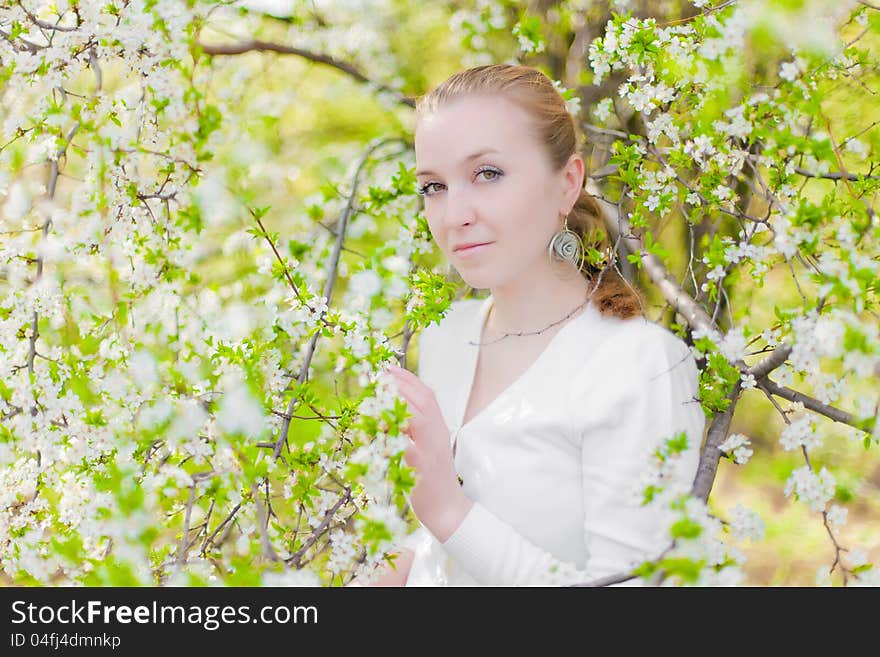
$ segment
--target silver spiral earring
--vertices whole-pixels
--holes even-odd
[[[562,230],[556,232],[551,239],[548,250],[551,260],[563,262],[567,261],[574,265],[579,271],[582,269],[585,253],[582,241],[576,233],[568,228],[568,215],[565,215],[564,224]]]

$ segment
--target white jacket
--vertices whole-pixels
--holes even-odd
[[[511,586],[587,582],[623,571],[662,552],[670,542],[666,537],[669,514],[641,504],[641,492],[653,453],[665,439],[685,430],[689,444],[668,485],[687,492],[695,478],[706,420],[698,399],[698,375],[693,355],[685,343],[664,327],[640,317],[624,320],[603,315],[590,303],[556,333],[536,361],[513,383],[465,425],[461,423],[476,368],[479,347],[467,343],[478,342],[493,298],[482,299],[455,301],[441,321],[421,332],[418,348],[418,375],[435,393],[456,447],[455,466],[474,505],[455,532],[442,545],[423,525],[405,541],[416,552],[406,586]]]

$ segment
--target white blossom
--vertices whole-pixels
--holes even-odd
[[[815,578],[815,585],[823,587],[830,587],[832,584],[830,574],[830,567],[822,565],[818,567],[816,571]]]
[[[850,138],[845,143],[845,150],[858,156],[863,159],[868,158],[868,148],[866,144],[855,138]]]
[[[827,520],[833,529],[838,529],[844,526],[847,520],[848,509],[842,507],[833,503],[827,513]]]
[[[868,563],[868,557],[866,552],[861,549],[851,549],[845,557],[851,567],[855,568],[864,565]]]
[[[264,429],[265,416],[262,406],[254,397],[244,382],[239,379],[230,383],[220,401],[219,409],[215,417],[218,428],[225,433],[241,433],[247,436],[252,437],[259,435]]]
[[[747,341],[742,327],[731,327],[717,345],[720,351],[728,361],[735,362],[743,358],[747,347]]]
[[[757,513],[738,504],[730,509],[731,520],[730,521],[731,528],[735,536],[740,540],[749,539],[756,541],[760,540],[764,537],[765,529],[765,525],[763,521]]]
[[[834,493],[835,487],[835,479],[823,466],[818,475],[813,472],[808,464],[795,470],[785,483],[784,492],[786,496],[794,495],[799,499],[807,504],[812,511],[821,511]]]
[[[818,447],[821,443],[821,436],[816,432],[811,418],[808,415],[804,414],[787,423],[780,435],[779,441],[785,451],[789,451],[797,449],[802,446],[808,449]]]
[[[793,81],[798,76],[800,72],[798,67],[796,63],[792,62],[785,62],[781,65],[779,74],[782,79],[789,81]]]
[[[610,117],[613,111],[613,98],[604,98],[597,103],[594,108],[593,113],[596,119],[601,122],[606,122]]]
[[[742,465],[746,463],[753,454],[753,450],[749,448],[750,440],[742,434],[735,433],[729,435],[718,447],[719,451],[733,456],[736,463]]]

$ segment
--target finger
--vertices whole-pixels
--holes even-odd
[[[399,393],[411,406],[420,412],[423,412],[424,406],[424,401],[420,399],[419,391],[410,383],[395,377],[395,383]]]
[[[424,415],[416,403],[410,398],[406,396],[403,396],[409,416],[404,419],[411,426],[414,424],[419,424]]]
[[[411,377],[418,378],[415,374],[409,371],[408,369],[399,367],[399,366],[391,364],[388,368],[388,371],[406,377]]]
[[[388,371],[398,379],[409,383],[418,388],[427,388],[424,382],[415,374],[406,369],[391,365]]]
[[[394,379],[399,390],[409,398],[423,413],[430,403],[433,396],[433,391],[422,383],[420,379],[416,378],[407,378],[397,374]]]
[[[418,440],[417,435],[419,432],[419,428],[421,425],[421,417],[413,414],[403,420],[400,425],[400,431],[409,437],[409,439],[415,444]]]
[[[404,453],[404,460],[409,467],[416,467],[416,463],[418,462],[417,447],[415,443],[411,443],[406,449]]]

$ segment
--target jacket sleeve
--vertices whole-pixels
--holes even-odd
[[[640,493],[652,454],[665,439],[685,430],[689,444],[674,468],[664,479],[665,485],[689,492],[696,474],[706,418],[698,400],[698,374],[691,351],[680,339],[661,326],[629,319],[634,322],[602,345],[571,384],[572,439],[579,443],[583,482],[583,527],[586,552],[583,568],[560,560],[525,537],[477,501],[455,532],[441,545],[459,564],[482,584],[502,586],[587,583],[609,575],[627,572],[644,560],[656,558],[671,543],[667,536],[669,514],[651,506],[642,506]],[[626,585],[642,585],[641,579],[632,579]]]

